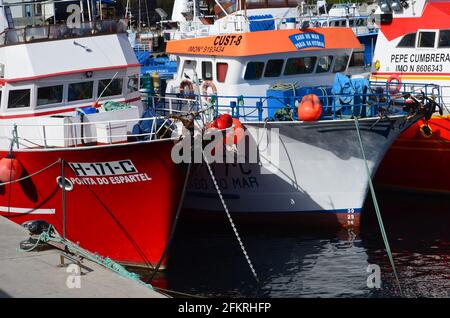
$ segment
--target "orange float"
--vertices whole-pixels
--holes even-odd
[[[304,121],[315,121],[319,120],[322,113],[322,106],[320,100],[318,96],[314,94],[310,94],[304,96],[301,101],[297,111],[299,120]]]
[[[0,162],[0,181],[3,182],[9,182],[17,180],[21,177],[23,172],[23,168],[20,162],[11,155],[7,155],[7,156],[1,159]]]

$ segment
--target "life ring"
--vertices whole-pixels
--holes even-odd
[[[205,103],[211,104],[213,100],[212,97],[217,95],[217,88],[213,82],[209,80],[208,80],[204,82],[202,86],[202,99],[203,99]],[[210,95],[208,95],[208,89],[211,88],[212,90],[212,94]]]
[[[401,90],[402,86],[402,82],[400,76],[397,74],[393,74],[388,78],[387,82],[388,90],[390,95],[394,95],[399,93]],[[397,81],[397,85],[392,90],[392,85],[391,85],[393,81]]]
[[[194,95],[194,89],[193,84],[191,81],[187,80],[183,80],[180,84],[179,86],[179,90],[180,94],[185,95]],[[188,92],[186,92],[186,87],[188,90]]]

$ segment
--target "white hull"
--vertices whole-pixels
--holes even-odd
[[[345,220],[346,225],[358,225],[359,217],[368,189],[367,175],[361,153],[354,120],[340,120],[311,123],[291,122],[267,123],[267,128],[280,128],[280,151],[277,165],[261,166],[261,161],[256,164],[213,164],[214,173],[226,202],[231,212],[250,214],[277,213],[320,215],[327,214],[336,215]],[[360,119],[361,134],[369,167],[373,176],[386,151],[403,130],[409,125],[404,115],[385,119],[375,124],[376,119]],[[224,211],[206,166],[202,165],[193,170],[185,203],[187,209],[197,211]],[[260,136],[264,123],[244,123],[253,138]]]

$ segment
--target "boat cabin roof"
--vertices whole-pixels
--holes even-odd
[[[361,49],[362,47],[351,28],[322,28],[316,29],[312,28],[302,30],[294,29],[239,33],[226,35],[211,36],[192,39],[174,40],[167,43],[167,53],[179,55],[200,55],[240,57],[262,55],[313,50],[354,49]]]

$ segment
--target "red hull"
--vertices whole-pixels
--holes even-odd
[[[166,245],[176,209],[181,199],[182,188],[186,174],[185,168],[174,164],[170,156],[173,145],[172,139],[147,143],[141,143],[79,149],[35,151],[17,151],[13,153],[24,168],[23,176],[32,174],[60,159],[65,160],[65,177],[73,182],[73,190],[66,192],[66,235],[69,240],[77,242],[84,248],[128,265],[147,266],[158,263]],[[63,234],[62,191],[55,181],[61,174],[61,164],[57,164],[49,169],[29,179],[10,185],[6,185],[0,188],[0,214],[18,223],[41,218],[54,225],[59,233]],[[74,169],[68,166],[72,163],[85,163],[82,169]],[[37,210],[27,213],[22,212],[33,209]],[[0,152],[2,158],[7,152]],[[96,174],[89,177],[85,175]]]
[[[375,177],[375,182],[380,185],[385,187],[401,189],[412,191],[419,191],[441,193],[450,193],[450,116],[444,117],[433,117],[428,123],[432,130],[433,134],[428,138],[422,135],[420,131],[420,127],[424,122],[422,120],[407,129],[391,147],[382,162]]]

